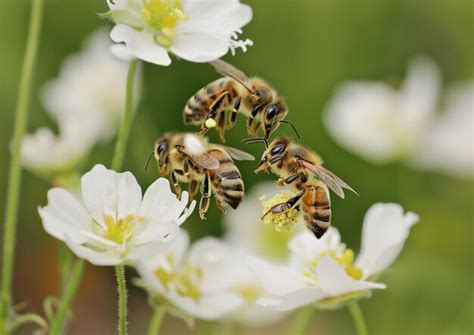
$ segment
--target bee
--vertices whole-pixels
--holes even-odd
[[[189,183],[188,191],[191,198],[195,196],[200,188],[201,196],[199,207],[199,214],[201,219],[205,219],[205,214],[208,210],[212,191],[215,195],[218,208],[225,214],[228,207],[236,209],[242,200],[244,193],[244,184],[239,170],[232,159],[241,160],[254,160],[253,156],[245,152],[231,147],[209,143],[207,139],[190,133],[166,133],[155,142],[153,154],[157,162],[160,176],[165,176],[169,175],[176,192],[180,197],[182,191],[179,183]]]
[[[284,120],[288,113],[288,108],[286,103],[268,83],[259,77],[248,78],[244,73],[233,66],[221,60],[210,62],[219,74],[225,76],[200,89],[187,103],[183,112],[183,120],[186,125],[201,125],[201,134],[205,134],[209,129],[214,127],[218,129],[221,141],[225,142],[224,134],[226,130],[233,128],[236,124],[238,111],[247,117],[247,131],[250,136],[254,136],[259,130],[263,128],[264,137],[268,138],[272,132],[276,130],[280,123],[286,123],[290,125],[299,137],[297,130],[290,121]],[[229,109],[230,114],[229,120],[226,120],[226,113]]]
[[[265,138],[253,138],[245,139],[244,142],[251,143],[264,142],[266,147],[255,173],[271,170],[280,178],[276,182],[278,186],[291,185],[299,192],[284,203],[277,204],[270,208],[263,216],[279,213],[292,208],[296,208],[302,210],[304,220],[307,227],[319,240],[330,226],[331,218],[331,207],[330,196],[328,188],[335,192],[339,197],[344,198],[344,193],[343,189],[347,189],[357,194],[351,187],[334,174],[322,166],[323,162],[319,155],[301,145],[295,143],[285,137],[278,137],[268,144]]]

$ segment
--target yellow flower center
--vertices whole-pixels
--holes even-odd
[[[353,265],[354,257],[354,252],[350,249],[345,249],[341,255],[333,251],[324,252],[319,255],[315,258],[310,260],[309,264],[308,269],[303,272],[303,275],[307,277],[314,277],[314,271],[320,259],[325,256],[329,256],[335,260],[345,270],[346,274],[353,278],[357,280],[361,279],[362,275],[361,269]]]
[[[155,275],[163,285],[165,289],[169,291],[173,290],[182,297],[188,297],[194,300],[198,300],[201,296],[201,292],[199,286],[200,281],[202,280],[203,274],[202,268],[193,266],[192,264],[188,262],[179,270],[176,269],[174,265],[174,257],[171,253],[166,256],[166,261],[169,266],[160,267],[155,270]]]
[[[272,198],[268,200],[261,198],[260,201],[262,202],[263,208],[262,219],[264,224],[273,226],[276,231],[281,232],[287,232],[293,227],[297,220],[300,214],[300,211],[294,208],[287,209],[277,213],[272,212],[272,207],[277,206],[275,205],[283,204],[291,198],[294,195],[290,193],[281,193],[276,195]]]
[[[243,298],[247,305],[250,305],[254,303],[257,299],[259,295],[259,288],[254,285],[247,284],[246,286],[245,284],[234,288],[234,292],[241,296]]]
[[[187,17],[183,11],[183,6],[180,0],[151,0],[146,3],[142,11],[142,14],[149,26],[155,30],[155,37],[156,41],[165,47],[169,47],[171,44],[171,40],[174,35],[174,30],[179,20],[186,19]]]
[[[107,227],[104,237],[119,244],[130,241],[133,235],[134,227],[133,222],[143,223],[145,219],[141,216],[130,214],[124,218],[120,218],[116,221],[111,215],[104,215],[104,221]]]

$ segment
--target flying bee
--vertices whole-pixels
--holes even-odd
[[[200,90],[187,102],[183,112],[183,120],[186,125],[200,125],[202,134],[206,133],[209,129],[214,127],[218,129],[221,141],[225,141],[224,135],[226,130],[233,128],[236,123],[238,111],[247,117],[247,131],[250,136],[254,136],[259,130],[263,128],[264,137],[268,138],[272,132],[276,130],[280,123],[286,123],[290,125],[299,137],[297,130],[290,121],[284,120],[288,112],[288,108],[285,102],[269,84],[259,77],[248,78],[244,73],[233,66],[221,60],[210,62],[219,74],[225,76],[216,80]],[[226,121],[226,113],[230,109],[230,118]]]
[[[290,184],[299,192],[285,202],[277,204],[270,208],[263,216],[280,213],[291,208],[301,208],[307,228],[311,230],[318,239],[323,236],[330,225],[331,219],[331,202],[328,188],[344,199],[344,188],[352,191],[357,194],[351,187],[334,174],[322,166],[322,160],[319,155],[301,145],[295,143],[285,137],[277,137],[269,146],[265,138],[248,138],[243,141],[249,143],[264,142],[266,147],[255,173],[272,171],[280,178],[276,183],[281,186]]]
[[[191,198],[196,195],[200,186],[201,196],[199,207],[199,214],[201,219],[205,219],[205,214],[208,210],[212,191],[215,195],[218,208],[225,214],[228,207],[236,209],[242,200],[244,192],[244,184],[239,170],[232,159],[241,160],[254,160],[253,156],[245,152],[231,147],[209,143],[207,139],[190,133],[166,133],[156,141],[153,153],[158,165],[160,175],[165,176],[169,175],[176,192],[180,197],[181,193],[180,183],[189,183],[188,191]]]

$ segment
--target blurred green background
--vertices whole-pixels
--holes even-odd
[[[361,302],[371,334],[472,334],[473,298],[473,182],[432,173],[417,172],[398,164],[374,166],[338,147],[322,126],[321,111],[339,83],[349,79],[381,79],[396,84],[403,78],[408,61],[417,54],[432,57],[442,70],[444,86],[473,77],[473,2],[456,0],[414,1],[309,1],[246,0],[254,8],[254,19],[244,30],[244,36],[252,39],[255,45],[246,53],[226,58],[251,75],[256,73],[272,83],[287,100],[290,107],[289,118],[297,125],[305,143],[323,156],[328,167],[346,180],[360,193],[360,197],[350,196],[343,201],[333,196],[334,223],[351,249],[358,249],[363,215],[371,204],[378,201],[400,202],[405,209],[418,213],[421,220],[414,228],[399,259],[380,279],[388,288]],[[168,68],[144,64],[144,90],[129,142],[125,168],[133,172],[144,188],[158,176],[154,169],[143,170],[143,164],[156,138],[164,131],[185,129],[181,122],[181,111],[188,97],[218,76],[209,65],[175,61]],[[44,296],[58,294],[57,242],[43,231],[36,207],[46,203],[46,193],[50,185],[25,171],[20,205],[14,286],[15,302],[26,302],[29,310],[40,312]],[[44,82],[57,76],[62,61],[68,54],[78,51],[84,38],[99,26],[106,24],[96,14],[107,10],[105,0],[63,1],[47,0],[28,129],[32,130],[44,125],[52,125],[39,101],[38,92]],[[0,203],[3,219],[6,188],[9,140],[11,135],[20,68],[24,50],[29,12],[29,0],[3,0],[0,4],[0,110],[2,118],[0,125]],[[116,289],[113,269],[89,266],[74,306],[71,334],[111,334],[115,331],[116,313]],[[350,334],[354,332],[348,312],[343,309],[335,312],[317,312],[311,334]],[[130,334],[143,334],[150,313],[144,292],[132,287],[130,291]],[[196,237],[222,234],[221,219],[213,203],[206,222],[199,222],[195,215],[184,225]],[[86,165],[87,169],[97,162],[110,163],[114,144],[98,146]],[[273,180],[271,175],[254,176],[254,163],[243,162],[240,166],[248,189],[259,180]],[[243,118],[239,118],[239,126],[226,134],[228,143],[241,147],[240,140],[245,135]],[[174,327],[177,334],[186,331],[184,324],[169,317],[165,323],[164,334]],[[242,333],[279,333],[286,321],[278,325],[255,330],[242,328]],[[260,157],[261,147],[254,146],[245,149]],[[281,127],[278,132],[293,136],[289,128]],[[25,327],[25,335],[32,330]]]

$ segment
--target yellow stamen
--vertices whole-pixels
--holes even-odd
[[[145,219],[141,216],[130,214],[124,218],[120,218],[116,221],[112,216],[108,215],[104,215],[104,221],[107,227],[104,237],[119,244],[130,241],[133,235],[134,226],[133,223],[143,223]]]
[[[142,15],[148,24],[155,32],[155,40],[163,46],[167,47],[171,44],[171,40],[174,35],[174,29],[177,25],[179,20],[187,19],[187,17],[183,11],[183,6],[180,0],[151,0],[146,3],[142,11]]]
[[[350,249],[345,249],[341,254],[334,251],[323,252],[316,257],[310,260],[308,264],[308,270],[303,270],[303,275],[306,277],[314,277],[314,272],[320,259],[325,256],[329,256],[335,260],[344,270],[346,274],[355,279],[358,280],[362,277],[362,270],[352,264],[354,260],[354,252]]]
[[[246,303],[246,304],[250,305],[254,303],[257,299],[259,295],[259,288],[254,285],[242,285],[237,287],[236,288],[235,286],[234,291],[243,298]]]

